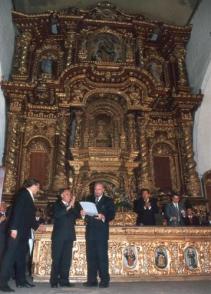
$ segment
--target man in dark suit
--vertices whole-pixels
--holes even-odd
[[[75,285],[69,282],[69,274],[72,258],[72,253],[73,243],[76,239],[75,228],[75,220],[79,215],[79,211],[75,207],[75,197],[71,193],[69,189],[62,189],[60,193],[60,199],[55,203],[54,208],[53,218],[54,222],[52,236],[52,264],[50,282],[52,288],[57,288],[59,283],[63,287],[72,287]]]
[[[151,199],[150,191],[147,189],[142,189],[141,192],[141,197],[134,202],[134,210],[137,214],[137,218],[136,223],[138,225],[153,226],[156,224],[155,219],[155,214],[159,213],[158,212],[158,208],[156,199],[152,198]]]
[[[1,265],[1,264],[5,247],[6,235],[6,204],[3,202],[1,202],[0,205],[0,267]]]
[[[188,209],[187,207],[186,216],[184,220],[185,222],[186,227],[187,226],[198,226],[200,225],[199,218],[194,214],[193,209],[189,207]]]
[[[36,221],[35,216],[36,209],[34,203],[34,196],[39,192],[40,186],[39,182],[35,179],[32,178],[25,181],[22,189],[20,189],[16,196],[15,200],[12,206],[8,223],[9,237],[8,235],[7,245],[4,257],[1,265],[0,276],[0,290],[4,292],[14,292],[14,290],[9,287],[8,282],[12,274],[12,271],[15,263],[16,269],[16,286],[22,288],[27,288],[35,286],[31,284],[26,280],[25,272],[26,270],[26,257],[28,245],[28,240],[31,234],[31,229],[36,230],[39,225]],[[44,229],[43,227],[40,227],[40,231]]]
[[[165,216],[167,220],[169,226],[183,226],[184,224],[185,214],[185,210],[182,204],[181,202],[180,204],[180,195],[174,192],[172,195],[171,199],[171,203],[168,203],[165,208]]]
[[[104,288],[109,287],[110,276],[109,275],[108,247],[109,231],[109,222],[114,219],[115,215],[115,209],[113,201],[111,198],[104,195],[104,185],[101,183],[96,183],[94,189],[94,195],[87,198],[87,202],[88,201],[96,203],[98,214],[95,216],[91,216],[87,215],[83,209],[81,212],[82,217],[85,217],[86,225],[86,246],[87,268],[88,275],[86,284],[85,282],[83,286],[90,287],[98,286],[97,275],[99,274],[100,280],[99,287]]]

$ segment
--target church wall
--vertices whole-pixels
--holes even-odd
[[[14,37],[15,35],[11,17],[11,11],[12,5],[10,0],[1,0],[0,3],[0,59],[0,81],[3,79],[8,79],[10,71],[12,58],[14,47]],[[6,120],[5,109],[5,99],[2,91],[0,88],[0,165],[2,165],[3,155],[4,151],[5,137],[5,124]]]
[[[207,170],[211,169],[211,138],[210,134],[211,116],[211,45],[211,34],[210,32],[211,22],[210,18],[211,4],[210,0],[203,0],[199,6],[191,22],[193,27],[190,40],[187,49],[187,67],[190,85],[194,91],[201,89],[204,96],[202,103],[195,115],[193,135],[195,158],[197,165],[197,171],[201,177]]]

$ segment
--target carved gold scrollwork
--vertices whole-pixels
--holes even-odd
[[[148,155],[147,140],[146,129],[147,131],[147,126],[149,122],[149,115],[147,114],[142,115],[144,116],[138,116],[138,128],[140,133],[139,137],[139,141],[141,156],[140,176],[139,181],[139,188],[147,187],[151,187],[149,172],[149,160]]]
[[[14,193],[15,189],[16,189],[17,183],[16,179],[17,179],[18,158],[18,157],[20,145],[20,123],[19,119],[16,115],[12,114],[9,114],[9,120],[8,124],[9,128],[9,132],[7,148],[6,155],[6,173],[4,185],[4,190],[5,194]]]
[[[186,122],[182,124],[183,140],[183,144],[185,153],[184,156],[185,160],[184,162],[186,169],[186,185],[188,194],[192,195],[192,196],[196,197],[200,195],[200,184],[198,176],[195,168],[196,164],[194,160],[193,154],[192,137],[192,122]]]
[[[69,127],[70,120],[70,116],[69,112],[63,111],[60,114],[57,130],[58,140],[58,147],[56,151],[57,153],[57,158],[55,170],[55,174],[53,184],[53,189],[56,190],[67,186],[67,175],[66,171],[67,157],[67,138]]]
[[[19,55],[15,56],[17,67],[17,73],[19,73],[21,75],[26,75],[28,71],[28,52],[30,43],[32,39],[32,35],[30,32],[26,31],[25,31],[18,37],[17,46],[19,49],[20,47],[20,51],[17,51]]]
[[[187,86],[187,79],[185,65],[185,59],[186,51],[183,45],[177,45],[175,48],[175,55],[177,58],[178,68],[179,76],[179,80],[178,82],[179,86]]]

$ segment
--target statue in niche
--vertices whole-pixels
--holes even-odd
[[[56,13],[53,13],[50,17],[50,27],[51,33],[55,35],[59,34],[60,30],[60,28],[58,16]]]
[[[112,147],[112,142],[111,137],[107,128],[106,122],[102,121],[104,120],[100,120],[97,122],[96,137],[96,147]]]
[[[41,63],[41,72],[46,74],[51,75],[53,74],[53,67],[54,61],[50,58],[46,58],[42,60]]]
[[[162,65],[152,61],[152,62],[149,63],[147,67],[149,71],[152,75],[153,77],[156,81],[156,82],[160,83],[161,82],[162,72]]]
[[[114,36],[110,34],[105,33],[97,35],[94,39],[92,39],[89,43],[89,54],[90,58],[92,61],[111,62],[120,62],[122,59],[122,49],[119,40]]]
[[[139,104],[141,100],[143,97],[143,93],[140,88],[139,88],[133,84],[132,85],[128,90],[128,92],[130,99],[132,105],[137,104]]]

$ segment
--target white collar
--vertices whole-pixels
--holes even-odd
[[[66,202],[62,200],[62,203],[66,206],[70,205]]]
[[[34,196],[30,189],[26,188],[28,192],[29,192],[31,197],[34,203]]]
[[[99,203],[99,201],[100,201],[103,195],[99,196],[100,197],[95,196],[95,197]]]

